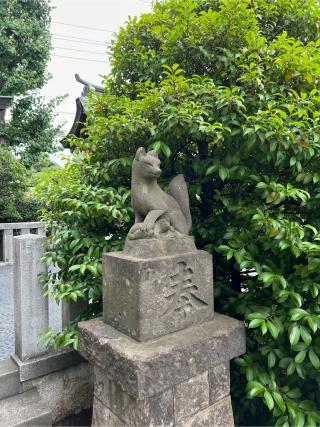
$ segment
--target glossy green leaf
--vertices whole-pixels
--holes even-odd
[[[311,362],[315,369],[320,369],[320,361],[318,356],[315,351],[311,348],[309,350],[309,358]]]
[[[265,390],[263,395],[266,403],[270,411],[272,410],[274,406],[274,402],[273,398],[271,394],[268,390]]]
[[[291,331],[289,337],[291,345],[291,346],[296,345],[300,338],[300,330],[299,326],[294,326]]]

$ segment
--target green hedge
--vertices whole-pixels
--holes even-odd
[[[28,173],[24,166],[7,149],[0,145],[0,222],[36,221],[39,217],[39,210],[40,206],[38,202],[33,199],[29,193],[27,184],[28,180]]]

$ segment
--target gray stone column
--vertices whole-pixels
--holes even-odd
[[[45,227],[41,227],[37,229],[37,234],[40,236],[46,236],[46,232],[44,228]]]
[[[22,228],[20,231],[20,235],[26,235],[30,234],[30,229],[28,228]]]
[[[55,300],[50,298],[50,294],[48,297],[49,325],[55,332],[60,332],[63,328],[63,323],[62,308],[63,302],[61,301],[59,305]],[[59,268],[55,265],[51,265],[50,267],[49,265],[49,273],[56,274],[59,272]],[[39,228],[38,231],[39,233]]]
[[[44,292],[42,286],[39,282],[38,274],[45,271],[45,266],[41,263],[40,259],[45,249],[46,238],[36,235],[29,234],[20,236],[14,238],[14,282],[15,304],[15,351],[18,357],[23,361],[37,356],[46,352],[44,345],[39,343],[39,334],[48,328],[48,298],[43,296]]]
[[[105,254],[103,266],[104,278],[104,317],[79,324],[79,346],[81,354],[93,365],[95,374],[93,420],[93,426],[196,426],[229,427],[234,425],[230,394],[230,382],[229,361],[245,352],[245,328],[242,322],[213,312],[213,291],[212,260],[210,254],[196,249],[192,238],[185,236],[179,238],[157,239],[146,239],[127,241],[123,252]]]
[[[4,261],[7,262],[13,262],[13,230],[11,229],[6,229],[4,230],[3,231],[3,239],[4,257]]]

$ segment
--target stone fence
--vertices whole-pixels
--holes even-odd
[[[47,267],[41,263],[41,258],[46,249],[47,242],[47,238],[40,234],[24,234],[13,238],[14,259],[13,272],[14,294],[15,353],[22,361],[31,359],[48,352],[39,339],[40,334],[45,331],[50,327],[57,332],[61,331],[64,327],[69,325],[83,307],[83,303],[62,303],[58,304],[48,296],[44,296],[44,291],[42,286],[39,282],[39,274],[46,272]]]
[[[14,237],[19,235],[36,234],[43,236],[45,234],[43,226],[40,222],[22,222],[18,223],[0,223],[0,262],[13,262],[13,241]]]
[[[41,263],[41,258],[46,249],[47,241],[40,223],[22,223],[18,224],[0,224],[3,233],[7,236],[4,240],[4,247],[7,261],[12,259],[13,263],[3,263],[3,267],[7,266],[13,269],[13,296],[12,322],[14,326],[14,353],[5,359],[0,360],[0,425],[50,425],[67,416],[78,412],[92,405],[92,372],[89,366],[77,352],[69,349],[56,350],[52,348],[47,349],[38,337],[51,326],[58,333],[75,318],[81,309],[81,305],[73,303],[57,304],[44,294],[43,288],[39,281],[39,273],[45,273],[47,267]],[[10,287],[10,281],[4,279],[0,287],[5,288]],[[30,409],[25,413],[19,412],[19,406]],[[2,326],[0,324],[0,339]],[[14,422],[10,417],[14,415]]]

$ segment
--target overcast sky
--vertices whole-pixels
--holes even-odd
[[[51,28],[53,49],[50,61],[48,65],[48,71],[53,77],[43,89],[42,93],[47,100],[60,95],[68,94],[67,99],[56,108],[59,115],[57,119],[59,123],[66,122],[63,127],[65,134],[69,131],[72,125],[76,108],[75,100],[81,93],[83,86],[75,80],[75,73],[79,74],[84,79],[97,84],[101,84],[101,76],[107,74],[110,69],[106,51],[113,34],[123,25],[129,16],[139,15],[150,10],[150,2],[146,0],[52,0],[51,3],[54,8],[52,12],[52,24]]]

